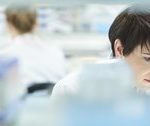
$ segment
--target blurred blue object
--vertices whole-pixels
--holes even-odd
[[[8,58],[0,57],[0,78],[4,78],[2,77],[5,76],[8,71],[15,65],[17,65],[17,59],[15,58]]]
[[[137,98],[136,96],[134,97],[132,96],[133,99],[122,99],[122,101],[116,101],[104,103],[102,102],[87,102],[83,100],[75,100],[73,97],[69,99],[70,100],[64,104],[63,109],[59,109],[60,112],[59,114],[62,115],[60,113],[65,112],[63,117],[59,117],[59,115],[57,116],[59,121],[60,120],[63,122],[59,122],[59,124],[55,126],[60,126],[60,124],[62,124],[61,126],[149,126],[150,122],[149,117],[150,113],[149,106],[150,104],[149,99],[144,98]]]
[[[10,110],[10,106],[7,108],[6,108],[2,105],[4,105],[3,101],[4,102],[6,101],[2,99],[5,99],[5,86],[3,85],[6,85],[5,80],[4,82],[6,76],[6,80],[9,73],[17,64],[17,59],[12,57],[8,58],[4,57],[0,57],[0,88],[1,90],[0,95],[1,99],[0,114],[0,124],[1,124],[7,120],[8,119],[10,115],[8,117],[8,110],[9,112]],[[15,109],[11,109],[14,111],[15,111]],[[9,107],[9,110],[8,109]],[[6,118],[7,116],[7,119]]]

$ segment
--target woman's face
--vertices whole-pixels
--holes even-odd
[[[141,51],[141,46],[138,46],[130,55],[126,56],[125,57],[125,58],[127,61],[131,66],[135,72],[138,86],[139,87],[143,89],[150,89],[150,53],[147,49],[146,47],[143,47]]]

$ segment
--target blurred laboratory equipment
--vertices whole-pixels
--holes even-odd
[[[64,94],[61,94],[60,97],[56,97],[52,100],[54,100],[53,106],[55,109],[50,113],[54,113],[52,120],[54,126],[76,126],[76,125],[80,126],[87,125],[87,126],[112,125],[120,126],[121,125],[125,126],[128,125],[130,126],[135,125],[140,126],[144,125],[148,126],[150,122],[148,118],[149,112],[149,103],[150,105],[149,98],[145,95],[141,95],[137,93],[135,89],[136,85],[134,74],[128,64],[124,60],[114,59],[110,59],[108,60],[103,60],[97,63],[85,63],[81,68],[75,80],[64,81]],[[72,92],[68,91],[69,87],[76,86],[76,91]],[[63,80],[62,83],[63,86]],[[74,83],[74,85],[71,84]]]

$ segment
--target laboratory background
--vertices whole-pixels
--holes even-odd
[[[107,126],[112,125],[121,126],[146,126],[150,124],[149,118],[149,96],[137,95],[129,89],[129,83],[134,83],[132,72],[130,70],[123,61],[107,61],[112,55],[110,42],[108,36],[109,29],[116,16],[122,11],[130,5],[137,3],[149,2],[150,1],[137,0],[64,0],[0,0],[0,126],[83,126],[98,126],[102,125]],[[18,6],[21,4],[34,6],[37,14],[34,33],[43,45],[38,46],[33,49],[27,48],[27,51],[18,44],[16,50],[20,51],[19,56],[25,56],[25,60],[21,59],[25,66],[23,69],[23,78],[27,72],[32,76],[28,80],[40,80],[39,82],[35,81],[28,83],[27,85],[21,84],[20,78],[20,63],[16,57],[9,55],[1,55],[1,50],[7,49],[13,42],[18,42],[20,36],[15,40],[11,39],[11,36],[9,32],[7,18],[5,12],[8,6],[10,7],[16,4]],[[81,85],[78,94],[74,96],[67,94],[56,97],[52,90],[55,89],[55,85],[67,82],[64,78],[77,73],[78,75],[77,82]],[[69,78],[69,84],[74,85],[74,78]],[[71,85],[69,90],[76,93]],[[124,89],[122,91],[119,83],[122,83]],[[40,51],[34,52],[38,47]],[[20,41],[28,40],[28,38],[25,39]],[[47,53],[46,55],[42,56],[42,54]],[[92,64],[96,62],[96,66]],[[79,75],[76,71],[80,71]],[[127,81],[128,85],[124,85]],[[120,76],[125,74],[125,77]],[[99,62],[101,65],[97,65]],[[104,79],[98,79],[102,77]],[[103,83],[100,85],[97,83]],[[114,76],[115,73],[116,79]]]

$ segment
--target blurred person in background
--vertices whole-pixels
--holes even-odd
[[[61,49],[55,46],[53,46],[45,42],[40,37],[35,34],[35,28],[37,24],[37,16],[36,9],[35,7],[24,4],[11,4],[11,6],[8,6],[5,11],[6,19],[6,25],[7,23],[9,34],[10,32],[11,38],[10,45],[6,48],[5,49],[0,51],[0,55],[7,57],[8,56],[16,57],[18,61],[19,65],[19,73],[20,83],[24,91],[27,87],[31,85],[42,84],[53,85],[58,82],[61,78],[63,78],[67,71],[66,65],[66,61],[64,55],[64,54]]]
[[[134,86],[139,90],[143,92],[149,92],[150,84],[150,10],[149,6],[144,4],[145,5],[134,5],[129,7],[119,14],[114,21],[111,26],[109,32],[109,37],[111,44],[113,54],[113,58],[121,58],[126,60],[133,70],[136,76],[136,81],[137,85]],[[73,73],[68,76],[59,82],[54,89],[52,95],[55,97],[60,96],[63,94],[75,94],[77,91],[80,85],[77,84],[78,78],[80,78],[79,71],[74,73]]]

